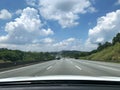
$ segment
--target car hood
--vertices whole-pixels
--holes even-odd
[[[120,81],[120,77],[112,77],[102,76],[98,77],[88,76],[81,76],[67,75],[53,75],[51,76],[42,76],[28,77],[16,77],[6,78],[0,79],[0,82],[6,82],[19,81],[31,81],[44,80],[90,80],[103,81]]]

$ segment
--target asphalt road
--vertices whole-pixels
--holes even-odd
[[[54,75],[74,75],[91,76],[116,76],[120,77],[120,64],[114,63],[103,62],[93,61],[83,60],[67,59],[68,58],[65,59],[55,60],[42,63],[37,64],[24,67],[14,69],[1,72],[0,73],[0,78],[16,77],[23,76],[37,76]]]

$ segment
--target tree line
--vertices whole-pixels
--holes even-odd
[[[44,52],[26,52],[18,50],[10,50],[6,48],[1,48],[0,51],[0,60],[4,60],[2,61],[7,62],[9,61],[10,62],[14,62],[14,63],[18,62],[22,62],[29,61],[27,62],[31,61],[35,61],[46,60],[51,60],[55,59],[55,54],[54,53]]]
[[[100,51],[108,47],[115,45],[116,43],[120,43],[120,33],[118,33],[114,38],[113,36],[112,42],[106,42],[102,44],[100,43],[98,44],[98,48],[97,49],[90,52],[90,54],[92,54]]]
[[[85,56],[89,55],[89,52],[77,51],[62,51],[61,53],[62,57],[65,57],[79,59],[77,58]]]

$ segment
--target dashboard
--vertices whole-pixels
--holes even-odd
[[[51,81],[46,80],[44,81],[34,81],[18,82],[10,82],[0,83],[0,90],[120,90],[120,82],[104,81],[88,81],[72,80],[53,80],[55,81],[49,80]]]

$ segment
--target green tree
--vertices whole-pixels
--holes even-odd
[[[120,43],[120,33],[119,33],[113,38],[112,43],[113,45],[118,42]]]

